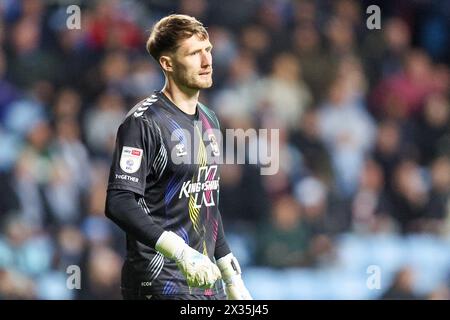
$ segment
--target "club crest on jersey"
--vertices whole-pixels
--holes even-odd
[[[186,155],[187,153],[186,149],[184,144],[180,142],[176,146],[175,144],[176,152],[176,156],[179,157]]]
[[[210,134],[208,137],[209,139],[213,154],[213,155],[217,157],[220,156],[220,151],[216,138],[214,134]]]
[[[134,173],[138,171],[140,167],[143,154],[143,150],[141,149],[125,146],[122,149],[122,151],[120,161],[120,166],[123,171],[127,173]]]

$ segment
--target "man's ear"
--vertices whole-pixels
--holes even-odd
[[[159,62],[163,70],[167,72],[172,72],[173,70],[173,65],[171,57],[166,55],[161,55],[159,59]]]

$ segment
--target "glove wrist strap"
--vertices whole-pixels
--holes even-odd
[[[241,278],[241,269],[239,264],[237,260],[232,253],[229,253],[229,254],[217,260],[217,265],[219,268],[221,272],[223,280],[228,284],[231,283],[236,280]]]
[[[176,261],[182,258],[182,254],[186,244],[183,239],[171,231],[164,231],[158,240],[154,248],[166,257],[170,259],[176,260]]]

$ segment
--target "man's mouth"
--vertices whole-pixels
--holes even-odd
[[[211,74],[211,69],[210,71],[205,71],[198,74],[200,75],[207,75]]]

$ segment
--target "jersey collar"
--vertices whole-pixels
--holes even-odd
[[[160,97],[164,104],[166,106],[170,109],[177,114],[179,114],[187,119],[192,122],[193,121],[198,121],[199,117],[199,105],[197,102],[196,109],[196,113],[193,115],[188,114],[183,111],[179,108],[161,91],[156,91],[155,94]]]

